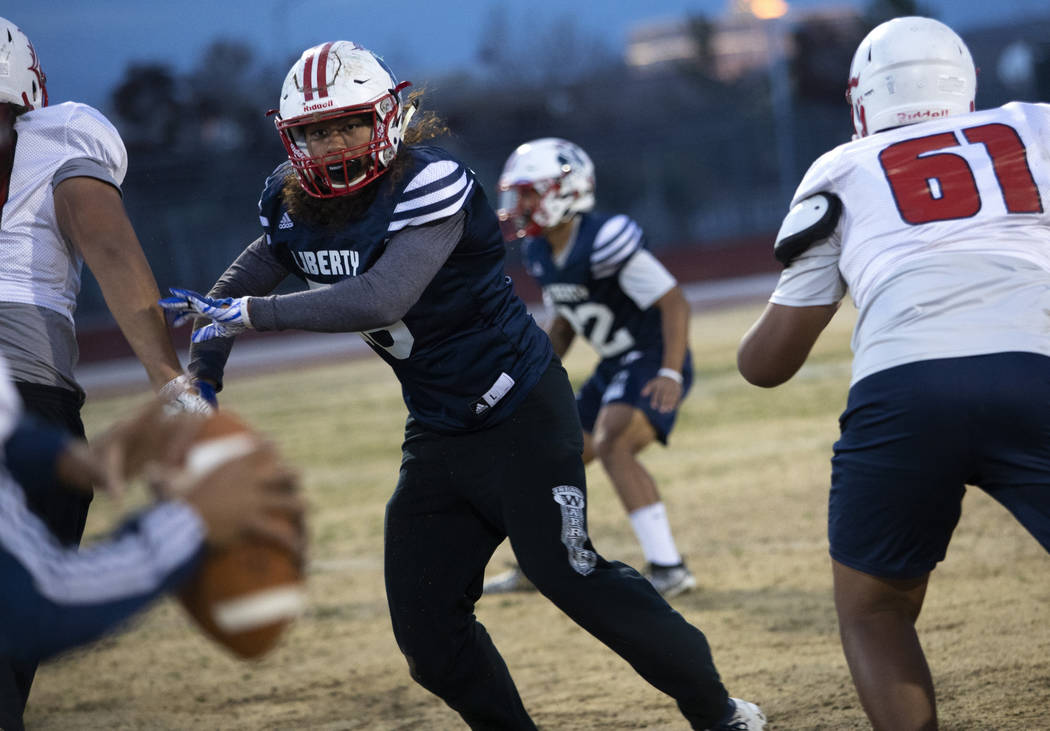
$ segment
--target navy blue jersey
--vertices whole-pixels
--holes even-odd
[[[575,239],[556,262],[549,243],[545,237],[529,238],[524,243],[524,259],[527,270],[541,285],[547,305],[569,322],[577,333],[587,339],[603,359],[614,358],[632,350],[662,353],[663,343],[660,312],[656,307],[640,308],[621,286],[619,274],[634,254],[648,245],[640,227],[626,215],[608,216],[590,213],[581,215]]]
[[[260,214],[268,242],[285,266],[315,288],[365,273],[383,253],[390,238],[406,227],[432,224],[464,211],[466,216],[462,238],[418,300],[400,321],[362,335],[372,348],[391,365],[402,385],[403,397],[411,415],[430,428],[440,431],[470,431],[506,418],[537,381],[552,356],[551,344],[515,293],[504,269],[505,251],[495,215],[472,171],[439,147],[402,146],[397,167],[377,181],[374,198],[363,213],[335,230],[307,225],[290,217],[280,192],[290,166],[282,164],[268,180],[260,202]]]

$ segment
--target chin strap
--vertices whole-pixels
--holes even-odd
[[[419,99],[414,99],[409,101],[402,116],[402,122],[400,126],[400,134],[402,141],[413,117],[417,111],[419,106]]]

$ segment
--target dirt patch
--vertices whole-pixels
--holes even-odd
[[[364,359],[234,380],[228,384],[222,402],[271,435],[304,474],[311,524],[310,608],[271,655],[254,664],[236,661],[201,636],[173,602],[164,601],[120,634],[49,663],[38,674],[27,717],[30,730],[294,729],[396,731],[464,729],[458,716],[413,682],[391,636],[383,586],[381,544],[383,508],[395,481],[404,411],[396,383],[379,359]],[[668,449],[650,449],[643,456],[670,509],[676,539],[700,582],[699,590],[672,600],[674,607],[706,633],[729,692],[761,703],[776,731],[867,728],[840,650],[832,601],[825,525],[830,453],[849,378],[849,313],[839,313],[798,376],[786,386],[766,392],[743,383],[732,364],[736,343],[762,307],[757,304],[694,316],[692,341],[699,374]],[[946,561],[935,573],[919,627],[938,688],[942,728],[1023,731],[1044,728],[1050,688],[1050,592],[1047,580],[1050,558],[996,502],[972,489]],[[542,730],[685,729],[673,701],[646,684],[620,658],[582,631],[538,594],[483,597],[476,610],[509,664],[528,709]],[[591,533],[601,554],[638,566],[641,554],[610,486],[598,468],[588,470]],[[90,435],[129,407],[130,399],[95,399],[85,413]],[[100,499],[90,517],[89,532],[95,536],[116,519],[113,508]],[[572,351],[566,365],[577,382],[594,363],[585,348]],[[490,574],[500,571],[512,556],[504,544],[489,565]]]

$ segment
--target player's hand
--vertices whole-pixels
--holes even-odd
[[[209,319],[210,323],[194,331],[191,337],[192,342],[197,343],[215,338],[233,336],[251,328],[247,304],[248,297],[214,299],[189,290],[174,288],[168,289],[173,296],[159,300],[160,307],[175,314],[172,326],[177,327],[195,318]]]
[[[218,409],[217,394],[215,385],[208,381],[202,380],[194,380],[194,385],[197,389],[201,397],[214,409]]]
[[[205,418],[200,413],[174,412],[162,401],[154,398],[129,418],[116,423],[88,444],[75,439],[60,457],[57,467],[59,479],[71,486],[92,485],[119,499],[126,490],[127,481],[157,466],[181,465]]]
[[[207,414],[213,411],[217,405],[214,388],[210,386],[204,387],[203,383],[198,381],[191,381],[188,376],[181,374],[165,384],[158,392],[159,398],[168,404],[172,411],[182,411],[193,413]]]
[[[649,397],[651,407],[662,413],[672,412],[678,405],[682,397],[683,387],[681,383],[670,377],[662,375],[657,375],[644,386],[641,392],[642,397]]]
[[[244,536],[251,536],[279,545],[298,559],[302,558],[305,542],[303,525],[304,505],[299,493],[299,477],[280,460],[271,444],[260,440],[250,452],[234,458],[202,475],[176,474],[164,491],[168,497],[177,496],[192,506],[200,516],[206,527],[208,544],[214,547],[223,547]],[[293,536],[284,528],[289,522],[297,528]]]

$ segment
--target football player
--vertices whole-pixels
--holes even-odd
[[[852,107],[855,138],[820,157],[803,177],[775,242],[775,253],[785,268],[764,312],[743,338],[738,351],[739,371],[752,383],[771,388],[793,377],[848,290],[860,313],[854,330],[852,381],[832,462],[828,527],[842,645],[860,700],[875,729],[933,729],[937,722],[933,682],[915,629],[931,571],[945,556],[967,483],[979,486],[1010,510],[1044,547],[1050,549],[1050,214],[1050,105],[1014,103],[975,113],[976,71],[968,48],[954,31],[932,18],[902,17],[879,25],[860,43],[851,66],[847,97]]]
[[[0,543],[0,656],[32,664],[98,638],[190,577],[203,556],[205,545],[218,549],[247,534],[274,542],[301,558],[301,547],[270,526],[271,510],[298,521],[303,514],[295,475],[273,457],[272,447],[260,441],[242,457],[200,475],[186,476],[179,467],[203,419],[194,414],[169,414],[159,403],[149,404],[133,417],[117,423],[88,447],[86,443],[30,417],[19,418],[22,406],[0,355]],[[155,486],[164,498],[127,521],[112,536],[80,551],[61,545],[25,504],[27,495],[57,489],[89,490],[98,485],[112,485],[140,473],[149,464]],[[22,728],[8,723],[4,729]]]
[[[525,267],[541,287],[552,318],[547,328],[556,355],[562,359],[578,334],[588,341],[601,358],[594,372],[575,395],[584,433],[584,464],[598,457],[624,506],[647,563],[644,574],[664,596],[670,598],[693,589],[697,582],[676,547],[667,514],[654,480],[636,456],[654,440],[666,445],[681,402],[692,385],[693,369],[688,344],[689,306],[673,275],[649,252],[642,228],[627,216],[592,213],[595,202],[595,171],[590,157],[576,144],[559,138],[543,138],[521,144],[506,162],[499,180],[500,202],[498,213],[507,243],[522,242]],[[494,593],[532,588],[518,567],[486,583],[485,592]]]
[[[263,232],[225,272],[207,297],[181,289],[163,303],[181,317],[202,317],[206,323],[192,334],[191,372],[219,390],[232,336],[246,330],[358,331],[399,378],[408,412],[398,484],[387,507],[384,548],[386,589],[395,637],[415,680],[441,698],[473,728],[535,729],[505,664],[474,612],[488,561],[499,544],[509,536],[521,565],[543,594],[587,630],[614,649],[655,686],[672,696],[694,728],[725,728],[729,722],[760,728],[760,711],[750,703],[730,699],[716,671],[706,639],[632,569],[600,557],[588,537],[581,429],[567,375],[504,272],[505,252],[496,215],[471,169],[440,147],[420,143],[444,128],[437,116],[425,115],[410,127],[418,102],[377,55],[351,42],[335,40],[306,50],[288,73],[281,92],[277,129],[289,156],[267,180],[259,205]],[[289,273],[305,281],[307,291],[269,295]]]
[[[112,315],[146,371],[153,387],[183,408],[202,411],[209,407],[183,374],[161,310],[156,304],[157,284],[124,210],[119,187],[127,168],[126,150],[116,130],[98,111],[86,105],[68,102],[48,107],[46,79],[34,49],[26,35],[10,21],[0,17],[0,296],[0,351],[7,357],[16,386],[28,411],[83,438],[84,431],[79,414],[85,393],[73,375],[78,355],[74,319],[82,267],[85,261],[97,280]],[[28,502],[61,541],[72,546],[80,541],[91,495],[58,490],[43,497],[34,493]],[[6,668],[0,660],[0,728],[18,728],[34,672],[33,667]]]

